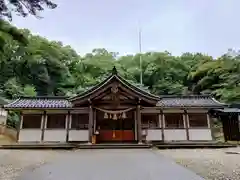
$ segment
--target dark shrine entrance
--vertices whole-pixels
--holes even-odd
[[[104,112],[99,110],[96,111],[96,129],[98,132],[97,139],[97,143],[116,142],[122,143],[125,142],[131,142],[135,141],[135,124],[134,111],[129,109],[126,109],[130,111],[126,112],[125,112],[121,110],[109,111]]]

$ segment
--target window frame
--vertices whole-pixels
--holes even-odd
[[[87,113],[83,113],[85,114],[71,114],[71,123],[69,129],[72,130],[88,130],[89,128],[89,114]],[[83,120],[86,121],[84,120],[88,121],[83,123],[79,123],[81,120],[81,116],[86,116],[88,117]],[[74,126],[77,125],[75,126],[83,125],[83,127],[74,127],[73,128],[73,124],[75,124]],[[74,118],[74,116],[77,116],[77,119]]]
[[[46,130],[62,130],[62,129],[66,129],[66,117],[67,117],[67,114],[47,114],[47,122],[46,122],[46,127],[45,128]],[[52,125],[51,123],[49,123],[52,120],[48,117],[55,116],[56,117],[56,116],[64,116],[64,120],[61,119],[61,120],[57,119],[58,121],[57,121],[58,123],[54,123],[54,124],[58,124],[56,127],[49,127],[49,125]],[[56,119],[52,119],[53,120],[56,122]],[[59,124],[64,123],[62,125]],[[62,127],[59,127],[59,126],[62,126]],[[63,122],[60,121],[63,121]],[[61,123],[58,122],[61,122]],[[50,119],[50,121],[49,120]],[[63,125],[63,126],[62,125]]]
[[[145,113],[141,114],[141,125],[142,129],[161,129],[161,127],[159,123],[160,123],[159,119],[159,115],[161,114],[153,113]],[[155,119],[156,120],[154,124],[154,122],[151,123],[152,120],[153,122],[153,118],[149,119],[151,118],[147,118],[147,123],[144,123],[144,116],[147,117],[147,116],[151,116],[151,117],[155,116],[154,120]],[[154,125],[154,126],[151,125],[155,124]]]
[[[164,129],[186,129],[186,126],[184,122],[184,113],[164,113]],[[169,116],[180,115],[178,116],[182,118],[181,119],[177,119],[178,122],[175,124],[173,125],[175,126],[168,126],[168,122],[167,124],[168,121],[167,116],[171,115]],[[172,118],[169,120],[173,121],[171,120],[176,120],[174,117],[174,119]]]
[[[21,129],[31,129],[40,130],[42,127],[42,121],[43,115],[41,114],[25,114],[23,115],[22,116]],[[26,122],[26,119],[25,119],[27,116],[28,118],[31,117],[32,119],[33,120],[27,119],[27,121],[30,121],[27,123],[31,123],[31,121],[34,121],[36,124],[36,121],[40,121],[38,125],[41,125],[38,127],[25,127],[25,123],[23,122]],[[36,118],[37,117],[39,118]]]
[[[209,129],[210,128],[209,124],[208,115],[207,113],[188,113],[188,120],[189,128],[192,129]],[[191,123],[191,122],[195,121],[191,119],[191,115],[202,115],[200,116],[204,115],[206,117],[205,122],[206,124],[205,125],[195,126],[196,125],[192,126]]]

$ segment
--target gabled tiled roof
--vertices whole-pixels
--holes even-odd
[[[24,108],[33,109],[51,109],[72,108],[72,105],[70,101],[67,97],[59,97],[55,96],[57,97],[23,97],[16,100],[4,106],[4,108],[9,109],[26,109]],[[223,104],[217,101],[213,98],[209,96],[205,96],[199,95],[201,96],[160,96],[161,100],[156,104],[156,106],[164,108],[179,108],[183,107],[192,108],[192,107],[209,108],[213,107],[220,108],[224,107],[225,104]]]
[[[85,99],[87,99],[92,96],[93,98],[94,94],[103,89],[113,82],[118,82],[125,87],[133,92],[136,96],[141,97],[140,99],[144,100],[148,102],[152,102],[150,103],[154,105],[161,99],[159,97],[148,92],[147,92],[140,88],[133,85],[119,75],[115,67],[114,67],[112,71],[112,72],[113,73],[100,83],[88,90],[74,97],[70,98],[70,101],[80,100]]]
[[[48,108],[52,109],[57,108],[70,108],[72,107],[71,103],[67,100],[67,97],[59,97],[55,96],[57,97],[22,97],[4,106],[4,108],[8,109],[29,108],[33,109],[44,108]]]
[[[221,103],[220,103],[210,96],[206,95],[197,95],[183,96],[179,96],[173,95],[175,96],[161,96],[161,100],[157,103],[157,106],[164,107],[222,107],[225,105]]]

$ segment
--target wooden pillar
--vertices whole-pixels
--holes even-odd
[[[92,105],[90,105],[89,108],[89,128],[88,126],[89,130],[89,143],[92,143],[93,127],[93,118],[94,118]]]
[[[213,129],[213,124],[211,120],[210,116],[207,112],[207,118],[208,128],[210,128],[212,140],[214,140],[215,139]]]
[[[240,113],[238,113],[238,132],[239,130],[238,137],[238,141],[240,141]]]
[[[21,111],[20,116],[20,121],[18,125],[17,123],[17,135],[16,142],[20,141],[19,140],[20,131],[21,131],[23,124],[23,114]],[[6,125],[7,125],[7,124],[6,123]]]
[[[162,140],[163,142],[165,138],[164,135],[165,121],[165,115],[164,115],[162,110],[160,111],[161,117],[161,130],[162,136]]]
[[[162,122],[161,124],[162,120],[162,117],[160,112],[158,115],[158,128],[161,128],[162,126]]]
[[[183,119],[184,123],[184,127],[186,130],[186,137],[188,141],[190,140],[189,135],[189,118],[188,114],[186,110],[184,110]]]
[[[137,105],[136,113],[137,119],[137,123],[138,137],[138,143],[141,144],[142,142],[142,128],[141,125],[142,127],[141,122],[141,116],[140,107],[141,109],[140,105]]]
[[[44,140],[44,135],[47,124],[47,115],[45,110],[42,116],[41,127],[42,132],[41,137],[41,142],[45,141]]]
[[[134,134],[135,140],[138,140],[138,130],[137,123],[138,125],[137,120],[137,115],[135,110],[134,112]]]
[[[69,110],[66,116],[66,142],[70,141],[69,140],[69,129],[70,125],[69,127],[70,123],[71,114]]]
[[[211,119],[208,113],[207,116],[207,122],[208,128],[211,128],[211,120],[209,119]]]
[[[23,114],[21,112],[20,119],[20,124],[19,129],[22,129],[23,125]]]

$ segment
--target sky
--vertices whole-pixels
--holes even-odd
[[[139,53],[138,32],[141,27],[142,47],[142,52],[153,51],[166,51],[170,52],[174,55],[180,55],[185,52],[201,52],[212,56],[217,57],[225,53],[230,48],[236,49],[240,48],[240,26],[239,22],[240,12],[240,0],[86,0],[51,0],[59,5],[55,10],[46,10],[40,14],[44,18],[38,19],[32,16],[26,18],[20,17],[14,17],[13,24],[20,28],[27,28],[33,33],[43,36],[51,40],[61,41],[65,45],[70,45],[81,55],[90,52],[95,48],[105,48],[110,51],[120,53],[120,55]]]

